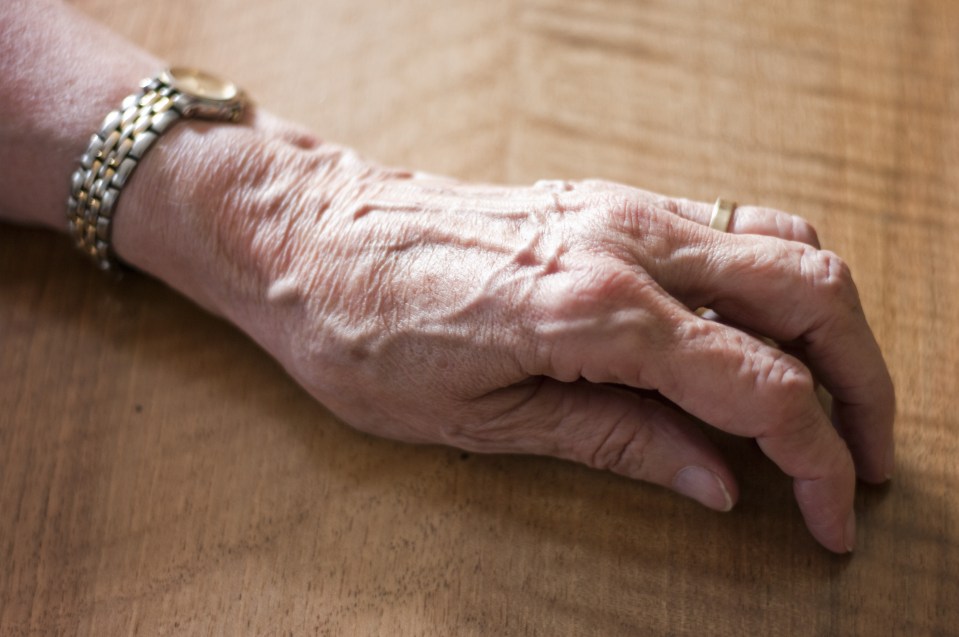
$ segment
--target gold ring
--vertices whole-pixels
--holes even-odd
[[[720,232],[727,232],[728,230],[732,215],[737,206],[736,202],[718,198],[714,204],[709,222],[709,227]]]

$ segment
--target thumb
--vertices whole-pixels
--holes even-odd
[[[718,451],[686,414],[656,398],[643,396],[626,389],[581,381],[565,383],[544,377],[538,384],[518,386],[487,395],[486,399],[499,403],[496,410],[500,415],[481,428],[485,435],[475,431],[466,439],[453,440],[454,444],[481,450],[556,456],[669,488],[716,510],[729,511],[739,496],[734,477]],[[489,440],[494,431],[496,440]]]

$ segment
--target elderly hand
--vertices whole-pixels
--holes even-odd
[[[831,551],[846,552],[855,544],[854,494],[856,475],[872,483],[892,474],[893,389],[883,358],[866,321],[849,269],[836,254],[819,249],[814,229],[798,217],[765,208],[738,207],[727,235],[707,227],[710,206],[604,182],[541,182],[532,187],[485,186],[385,169],[261,114],[253,129],[183,124],[149,157],[116,217],[115,242],[121,257],[159,276],[237,324],[266,348],[313,396],[360,430],[407,441],[450,444],[470,451],[548,454],[666,486],[720,511],[732,508],[738,492],[733,473],[694,421],[757,440],[763,451],[794,480],[795,495],[812,535]],[[175,181],[184,194],[164,203],[167,215],[149,214],[156,193]],[[814,396],[817,379],[835,396],[832,423]],[[706,320],[693,311],[702,305],[714,309],[724,320]],[[789,345],[784,350],[768,345],[758,334]]]

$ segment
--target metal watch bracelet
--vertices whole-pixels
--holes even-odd
[[[80,166],[73,174],[67,206],[67,219],[78,248],[103,270],[114,269],[118,263],[112,249],[110,238],[113,216],[120,193],[140,161],[159,136],[181,117],[236,122],[242,120],[247,98],[235,85],[197,69],[186,67],[171,67],[140,83],[140,92],[128,96],[118,109],[106,116],[80,160]]]
[[[70,196],[67,203],[67,214],[70,232],[78,248],[103,270],[115,269],[117,264],[111,245],[112,220],[119,195],[142,157],[160,135],[182,116],[188,101],[187,97],[157,77],[142,81],[140,91],[125,98],[119,109],[108,113],[97,133],[93,135],[76,171],[72,175]]]

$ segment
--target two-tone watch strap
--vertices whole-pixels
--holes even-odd
[[[113,269],[116,264],[111,247],[112,220],[119,195],[144,154],[168,127],[182,117],[189,98],[155,77],[141,82],[141,91],[124,98],[120,108],[108,114],[97,133],[93,135],[77,170],[73,173],[67,213],[70,231],[78,248],[86,254],[103,270]]]

